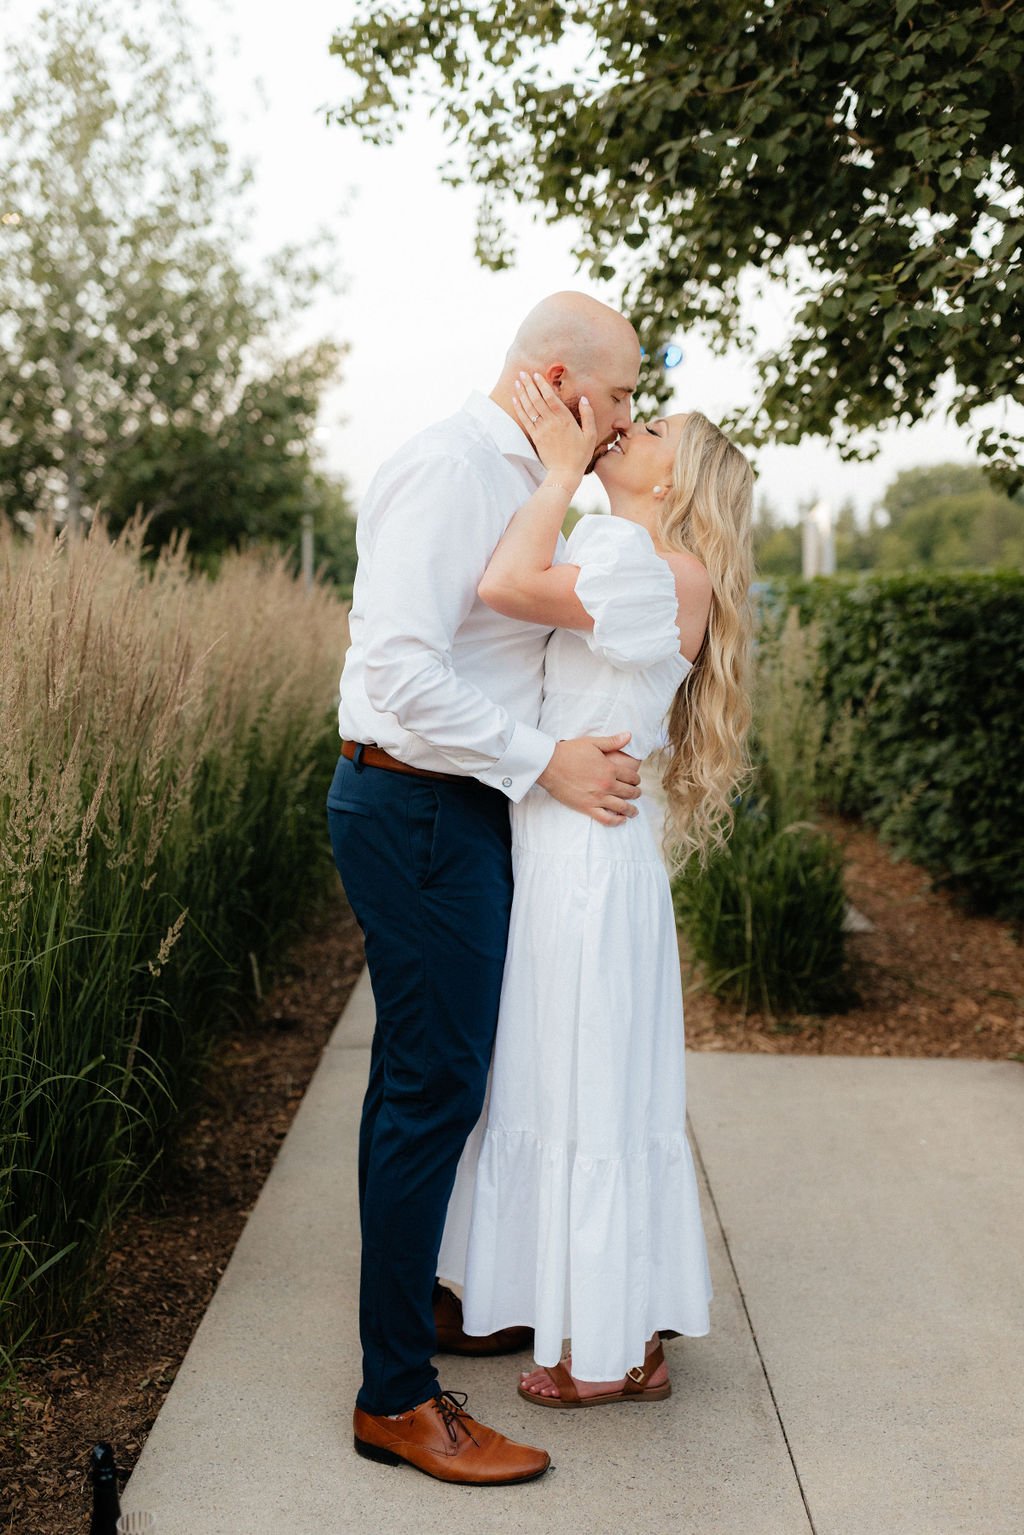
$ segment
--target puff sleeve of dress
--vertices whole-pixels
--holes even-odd
[[[680,636],[677,621],[678,602],[675,580],[670,567],[656,552],[647,529],[621,518],[591,514],[580,519],[567,541],[564,560],[581,568],[574,588],[581,603],[594,621],[593,631],[579,631],[592,650],[617,667],[628,670],[645,668],[679,653]]]

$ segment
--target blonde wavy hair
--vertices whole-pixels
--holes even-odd
[[[668,719],[669,758],[661,779],[668,799],[665,849],[673,870],[680,870],[695,852],[703,871],[713,850],[723,847],[734,825],[734,798],[749,782],[753,773],[747,742],[752,716],[753,615],[748,591],[754,575],[751,524],[754,474],[746,458],[708,418],[696,411],[687,414],[675,456],[672,488],[661,509],[658,535],[664,548],[693,553],[711,576],[713,593],[708,626],[702,645],[673,702]]]

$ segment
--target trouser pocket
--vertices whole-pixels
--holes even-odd
[[[410,869],[418,887],[422,888],[429,882],[433,868],[440,816],[440,797],[429,781],[411,783],[406,806],[406,830],[409,851]]]

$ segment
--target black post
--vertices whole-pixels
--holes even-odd
[[[112,1446],[105,1442],[95,1444],[89,1456],[90,1475],[93,1491],[93,1509],[89,1535],[116,1535],[116,1527],[120,1512],[117,1484],[117,1474]]]

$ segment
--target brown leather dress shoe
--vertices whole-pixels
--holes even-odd
[[[534,1330],[528,1327],[510,1327],[486,1336],[472,1336],[463,1331],[462,1301],[448,1287],[439,1284],[435,1286],[433,1307],[437,1339],[437,1352],[477,1357],[515,1353],[531,1347],[534,1340]]]
[[[466,1485],[502,1485],[530,1481],[542,1475],[550,1466],[550,1457],[545,1450],[519,1444],[477,1421],[464,1410],[465,1393],[445,1391],[397,1417],[367,1414],[357,1407],[353,1414],[354,1447],[361,1456],[388,1465],[407,1464],[441,1481]]]

